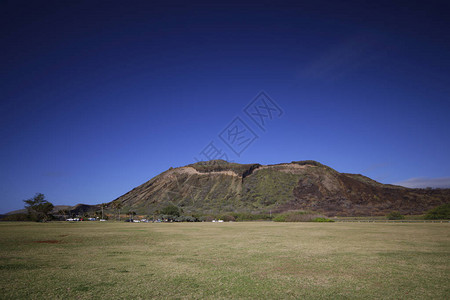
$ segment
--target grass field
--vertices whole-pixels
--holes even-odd
[[[245,222],[239,223],[183,223],[163,224],[98,222],[12,223],[0,223],[0,299],[99,299],[198,298],[223,299],[227,298],[322,299],[448,299],[450,295],[450,224],[306,223]]]

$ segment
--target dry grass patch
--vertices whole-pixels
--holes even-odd
[[[450,275],[450,245],[449,224],[307,223],[274,223],[270,222],[161,224],[94,222],[70,224],[57,222],[46,224],[22,223],[0,223],[0,291],[3,298],[12,299],[64,298],[137,299],[160,298],[200,299],[252,299],[256,298],[329,299],[349,298],[366,299],[444,299],[450,292],[448,282]],[[32,241],[60,241],[63,234],[64,243],[37,243]]]

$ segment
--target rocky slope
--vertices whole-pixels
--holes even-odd
[[[439,205],[450,202],[450,189],[411,189],[398,186],[381,184],[367,177],[357,174],[340,173],[333,169],[314,161],[302,161],[272,165],[230,163],[218,160],[218,161],[201,162],[178,168],[171,168],[113,201],[107,205],[111,209],[116,202],[122,203],[124,211],[131,209],[143,214],[152,214],[169,203],[182,207],[185,213],[203,213],[245,212],[254,213],[279,212],[296,209],[317,211],[330,216],[357,216],[384,215],[392,211],[398,211],[404,214],[419,214]]]

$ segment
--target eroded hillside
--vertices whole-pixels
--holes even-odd
[[[333,169],[314,161],[302,161],[273,165],[247,164],[230,163],[223,161],[212,161],[193,164],[183,167],[171,168],[113,201],[122,203],[125,209],[132,209],[145,214],[152,214],[169,203],[179,205],[186,213],[204,213],[241,212],[259,213],[271,211],[278,212],[295,209],[313,210],[329,215],[353,216],[362,215],[383,215],[395,210],[405,214],[418,214],[436,206],[450,201],[450,190],[446,189],[425,190],[421,189],[410,189],[398,186],[381,184],[367,177],[357,174],[340,173]],[[108,205],[112,208],[112,202]]]

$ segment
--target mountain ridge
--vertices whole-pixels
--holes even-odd
[[[164,205],[173,204],[182,207],[186,213],[211,213],[242,212],[251,213],[282,212],[295,209],[316,211],[328,215],[354,216],[363,215],[383,215],[395,210],[405,214],[419,214],[438,205],[450,202],[450,189],[425,190],[380,183],[361,174],[341,173],[319,162],[310,160],[267,165],[257,164],[241,164],[228,162],[221,160],[199,162],[167,170],[138,186],[107,204],[107,207],[112,208],[114,203],[121,203],[125,209],[131,209],[149,215],[159,211]]]
[[[393,211],[398,211],[403,214],[421,214],[437,206],[450,202],[450,189],[414,189],[396,185],[381,183],[361,174],[341,173],[330,167],[313,160],[295,161],[283,163],[264,165],[256,163],[250,164],[242,164],[220,160],[200,162],[174,168],[170,168],[104,205],[105,212],[112,212],[116,210],[116,204],[120,203],[122,212],[134,211],[144,215],[153,215],[169,204],[173,204],[182,208],[185,214],[194,214],[245,213],[256,214],[279,213],[291,210],[301,210],[314,211],[329,216],[370,216],[385,215]],[[101,204],[92,205],[78,204],[73,206],[58,206],[58,209],[65,208],[73,214],[81,215],[101,210]],[[23,212],[26,210],[18,210],[7,214]]]

